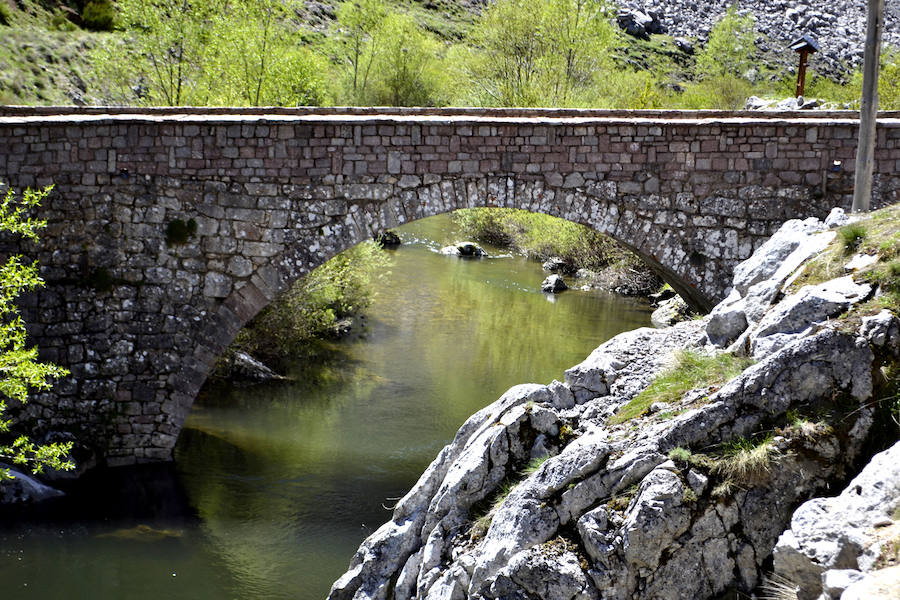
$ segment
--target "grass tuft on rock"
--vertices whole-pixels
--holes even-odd
[[[537,471],[551,456],[545,455],[538,457],[532,458],[522,469],[506,478],[498,487],[491,500],[487,511],[475,519],[469,531],[470,540],[474,542],[483,538],[486,534],[494,517],[515,487],[523,480]]]
[[[900,314],[900,205],[894,205],[869,213],[857,222],[839,229],[835,239],[828,248],[806,264],[803,271],[788,291],[793,293],[805,285],[815,285],[848,274],[845,268],[850,254],[865,254],[879,257],[877,261],[854,272],[852,277],[857,281],[865,281],[879,286],[881,294],[851,310],[846,317],[850,319],[876,313],[885,307]]]
[[[867,236],[867,227],[862,223],[858,222],[843,227],[838,230],[838,235],[842,243],[845,254],[850,254],[856,251],[860,246]]]
[[[692,350],[683,350],[676,353],[674,365],[662,373],[646,388],[609,419],[608,423],[612,425],[619,424],[643,415],[648,411],[651,405],[657,402],[672,403],[680,400],[686,392],[702,387],[719,386],[734,378],[753,363],[752,359],[736,357],[728,353],[723,353],[710,356]]]
[[[770,435],[757,442],[744,439],[734,441],[726,446],[724,456],[714,464],[712,471],[734,484],[749,483],[760,480],[768,473],[776,457],[780,454]]]

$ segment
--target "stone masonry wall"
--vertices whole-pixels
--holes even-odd
[[[0,179],[15,187],[56,185],[39,213],[50,222],[38,245],[7,240],[5,248],[39,259],[47,287],[25,299],[28,327],[44,358],[66,365],[72,373],[49,393],[38,395],[21,415],[43,430],[67,430],[110,465],[168,459],[187,413],[213,362],[246,322],[293,281],[337,253],[383,229],[408,221],[470,206],[510,206],[558,216],[594,227],[636,250],[697,306],[708,307],[724,295],[732,269],[789,217],[824,216],[833,205],[849,205],[858,124],[846,115],[769,116],[553,111],[392,111],[384,116],[357,111],[281,111],[277,114],[228,114],[193,109],[190,114],[162,111],[139,114],[66,111],[64,115],[9,110],[0,117]],[[879,123],[877,202],[894,202],[900,185],[900,119]],[[175,220],[196,222],[196,232],[184,243],[167,243],[167,229]]]

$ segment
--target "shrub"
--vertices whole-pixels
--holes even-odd
[[[757,442],[744,439],[734,441],[726,446],[724,456],[716,462],[712,470],[734,484],[747,483],[757,481],[767,474],[775,457],[779,455],[779,450],[775,447],[771,435]]]
[[[632,255],[620,247],[614,240],[590,228],[552,216],[509,208],[475,208],[458,210],[453,214],[454,221],[465,234],[485,243],[513,248],[536,260],[545,260],[551,257],[559,257],[576,268],[599,269],[615,263],[629,259]]]
[[[0,25],[7,26],[11,25],[12,17],[12,8],[7,4],[6,0],[0,0]]]
[[[867,236],[867,229],[862,223],[854,223],[838,229],[838,232],[843,244],[844,252],[848,254],[856,251]]]
[[[186,222],[176,218],[171,221],[167,226],[166,231],[166,242],[167,246],[186,244],[188,240],[196,234],[197,228],[197,222],[192,218]]]
[[[110,31],[114,29],[117,15],[116,10],[111,0],[89,0],[85,5],[82,11],[82,20],[85,27],[95,31]]]
[[[752,15],[739,16],[737,12],[737,5],[733,4],[727,10],[724,16],[712,27],[707,44],[697,56],[696,71],[701,78],[716,77],[728,75],[742,76],[752,67],[752,56],[755,51],[755,24]]]
[[[735,110],[743,108],[747,99],[753,92],[753,87],[746,79],[730,74],[720,74],[707,77],[699,81],[687,84],[684,91],[680,96],[674,97],[673,103],[679,107],[689,109],[704,109]]]
[[[690,463],[692,456],[692,452],[688,449],[682,447],[678,447],[671,450],[668,454],[668,458],[672,460],[677,463],[685,464],[685,465]]]
[[[297,282],[263,311],[239,334],[231,348],[249,352],[270,360],[282,361],[291,356],[306,355],[314,352],[314,340],[333,335],[338,321],[363,310],[371,301],[374,295],[372,285],[390,264],[387,254],[371,240],[360,244],[336,256]]]

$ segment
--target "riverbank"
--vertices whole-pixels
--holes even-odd
[[[609,237],[587,227],[548,215],[507,208],[473,208],[456,211],[452,218],[464,236],[516,252],[542,263],[545,271],[570,278],[574,287],[585,289],[598,289],[627,296],[648,297],[662,286],[662,281],[641,259]]]
[[[836,494],[875,452],[888,447],[900,437],[895,375],[900,351],[897,208],[888,208],[853,226],[834,213],[828,226],[813,219],[789,222],[734,273],[733,293],[707,317],[660,330],[640,329],[615,337],[567,372],[563,383],[516,386],[469,419],[395,507],[392,519],[366,539],[329,598],[607,598],[713,598],[727,591],[749,593],[765,583],[765,570],[777,544],[807,558],[790,561],[781,578],[799,572],[815,574],[788,585],[802,587],[798,597],[815,598],[822,575],[839,564],[820,560],[815,542],[781,543],[796,507],[811,497]],[[866,532],[893,522],[900,499],[900,486],[889,476],[875,485],[893,492],[870,506]],[[711,366],[735,358],[753,363],[729,381]],[[866,547],[847,545],[847,555],[877,555],[897,539],[877,539]],[[856,564],[861,579],[881,562],[861,560]],[[657,395],[663,381],[679,382],[675,394]],[[539,457],[547,459],[534,470],[525,467]]]

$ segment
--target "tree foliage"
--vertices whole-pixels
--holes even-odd
[[[609,67],[608,51],[614,36],[614,31],[609,21],[605,2],[594,0],[546,0],[539,2],[524,0],[500,0],[488,8],[476,24],[469,38],[469,45],[462,58],[462,79],[468,82],[476,103],[487,105],[514,106],[560,106],[578,104],[582,92]]]
[[[368,87],[368,79],[375,61],[381,50],[381,35],[383,31],[382,24],[388,13],[387,4],[382,0],[346,0],[338,6],[336,14],[336,30],[333,37],[338,62],[347,68],[345,87],[351,103],[357,103],[364,97]]]
[[[72,443],[37,444],[27,434],[14,434],[12,420],[6,416],[7,400],[23,405],[28,403],[30,390],[45,390],[51,387],[51,381],[67,374],[66,370],[53,364],[39,362],[37,348],[28,346],[25,325],[14,301],[22,292],[32,290],[42,285],[36,264],[25,262],[21,256],[11,256],[0,268],[0,459],[14,464],[29,467],[35,474],[47,467],[64,470],[73,469],[73,464],[67,458]],[[11,188],[7,190],[0,205],[0,230],[37,241],[37,231],[45,226],[45,222],[26,215],[46,197],[52,188],[39,191],[26,190],[20,199]],[[9,469],[0,469],[0,480],[10,478]]]
[[[696,62],[696,73],[701,78],[745,75],[753,65],[753,56],[756,50],[755,43],[756,38],[755,21],[752,14],[738,15],[737,4],[732,4],[723,17],[712,27],[707,44],[698,54]]]
[[[374,295],[373,285],[385,272],[389,265],[388,255],[375,242],[367,241],[337,255],[298,281],[253,319],[239,335],[232,347],[275,361],[309,352],[313,339],[331,336],[340,320],[360,312],[368,306]]]
[[[110,37],[94,52],[94,63],[114,100],[128,104],[165,105],[315,105],[323,103],[328,96],[324,61],[303,44],[301,32],[293,20],[301,5],[294,0],[212,0],[205,2],[182,0],[120,0],[121,19],[130,32],[127,41]]]

